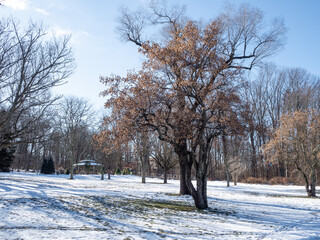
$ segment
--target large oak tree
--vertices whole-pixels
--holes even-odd
[[[259,10],[243,6],[234,12],[227,12],[204,26],[196,21],[184,21],[183,11],[171,11],[152,5],[153,18],[149,16],[142,21],[142,15],[123,13],[120,23],[122,36],[138,45],[141,52],[146,58],[140,71],[136,72],[129,72],[126,77],[113,76],[100,78],[107,88],[103,94],[108,97],[106,105],[112,112],[109,117],[105,119],[106,123],[115,121],[116,125],[111,132],[100,132],[100,142],[111,133],[119,143],[127,139],[135,131],[156,131],[160,139],[171,144],[178,155],[180,168],[180,194],[190,193],[194,199],[196,207],[200,209],[208,208],[206,189],[210,147],[213,139],[220,135],[224,129],[239,125],[239,120],[236,111],[239,100],[237,90],[241,84],[239,80],[243,70],[250,70],[262,59],[272,54],[282,45],[285,29],[281,21],[274,22],[269,30],[265,30],[263,23],[263,16]],[[143,40],[142,33],[143,28],[148,22],[151,18],[149,24],[165,24],[167,39],[161,42]],[[191,183],[191,169],[193,165],[196,171],[196,187]]]

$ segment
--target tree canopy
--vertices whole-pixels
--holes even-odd
[[[208,157],[211,141],[227,129],[234,130],[241,126],[237,111],[237,106],[240,102],[237,91],[242,84],[240,80],[243,70],[249,70],[264,58],[272,54],[282,46],[285,33],[285,28],[281,21],[273,23],[270,30],[264,31],[261,11],[243,5],[235,12],[227,12],[204,26],[198,22],[190,20],[182,21],[182,15],[153,6],[154,23],[162,23],[168,26],[166,33],[167,39],[161,42],[153,41],[144,41],[141,36],[145,21],[141,21],[141,15],[129,15],[123,13],[120,23],[122,36],[127,36],[127,40],[133,42],[139,46],[139,50],[146,58],[140,71],[128,73],[126,77],[113,76],[100,78],[107,88],[102,94],[108,97],[105,106],[113,112],[105,119],[105,123],[114,123],[114,128],[102,132],[98,137],[102,143],[111,134],[120,143],[130,138],[135,131],[156,131],[160,139],[171,144],[179,156],[181,185],[180,194],[189,193],[194,197],[197,208],[207,208],[206,191],[206,182],[208,162]],[[196,170],[197,185],[196,189],[191,182],[191,168],[193,164]]]

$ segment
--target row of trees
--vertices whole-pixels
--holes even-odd
[[[8,171],[12,168],[40,170],[42,159],[52,156],[57,166],[70,169],[72,163],[92,155],[93,149],[91,142],[91,138],[94,133],[95,116],[88,101],[73,97],[64,97],[52,94],[52,88],[65,83],[68,77],[73,73],[75,66],[72,50],[69,46],[70,36],[58,37],[48,34],[42,25],[31,21],[27,24],[23,24],[12,18],[5,18],[0,20],[0,139],[0,171]]]
[[[51,107],[52,115],[47,119],[43,119],[47,125],[45,131],[34,133],[37,137],[37,139],[32,139],[28,142],[27,140],[23,143],[18,144],[15,155],[16,156],[15,161],[12,167],[18,169],[35,170],[39,170],[40,165],[43,158],[50,156],[55,160],[56,169],[60,168],[67,169],[72,173],[72,169],[73,164],[78,162],[83,159],[89,158],[90,159],[95,157],[96,152],[93,148],[92,141],[92,137],[95,132],[94,127],[95,123],[94,114],[91,109],[91,105],[84,99],[73,97],[65,97],[57,102],[57,104]]]

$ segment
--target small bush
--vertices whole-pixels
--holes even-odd
[[[268,183],[266,179],[253,177],[251,177],[247,178],[244,182],[246,183],[255,184],[266,184]]]
[[[293,170],[295,171],[291,172],[291,176],[289,177],[289,181],[294,184],[296,185],[300,185],[301,186],[305,185],[305,181],[302,175],[298,170]]]
[[[268,183],[272,185],[287,185],[291,184],[291,182],[288,178],[282,177],[274,177],[270,179]]]
[[[121,175],[121,171],[118,167],[115,172],[115,175]]]

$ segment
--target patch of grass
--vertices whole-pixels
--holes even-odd
[[[138,200],[142,206],[153,208],[164,209],[168,209],[176,211],[193,211],[198,210],[193,206],[187,205],[183,203],[179,202],[158,201],[148,201]]]
[[[164,193],[164,195],[171,196],[176,196],[174,197],[181,196],[180,194],[176,193]]]
[[[261,194],[257,192],[247,191],[242,192],[249,195],[258,196],[262,195]]]
[[[235,215],[236,213],[236,211],[232,210],[230,211],[220,210],[216,208],[209,208],[205,210],[202,210],[202,212],[207,213],[212,213],[216,214],[220,215],[219,214],[228,216],[231,215]]]
[[[317,199],[320,197],[316,197],[300,196],[289,195],[275,194],[268,194],[267,197],[283,198],[296,198],[311,199]]]
[[[158,184],[163,185],[165,183],[161,182],[147,182],[147,184]]]

